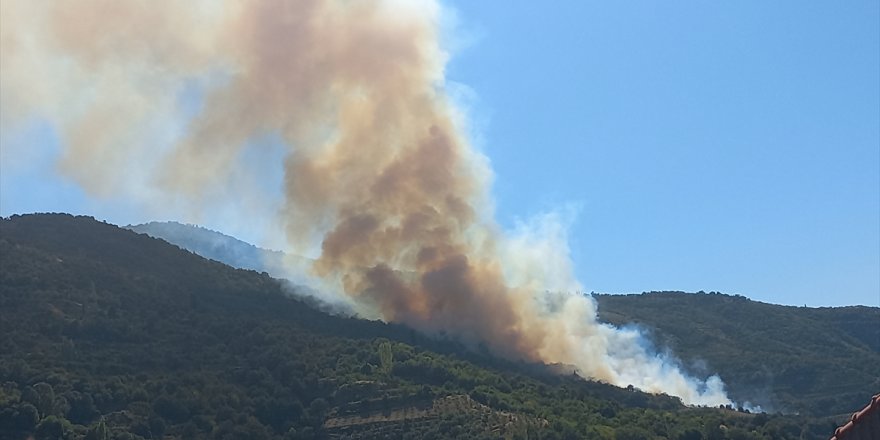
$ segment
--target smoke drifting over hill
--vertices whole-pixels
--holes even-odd
[[[214,215],[212,201],[225,195],[240,223],[255,215],[252,206],[270,206],[277,217],[267,235],[288,242],[287,249],[318,256],[311,272],[349,297],[365,312],[431,332],[445,332],[488,347],[498,354],[512,358],[573,365],[583,375],[617,384],[676,395],[691,404],[729,403],[717,376],[701,382],[684,374],[672,362],[645,349],[639,333],[597,324],[594,300],[579,293],[570,265],[563,226],[551,215],[512,233],[503,233],[494,221],[488,189],[492,177],[486,159],[467,142],[465,116],[451,103],[443,75],[446,58],[440,35],[441,7],[430,1],[154,2],[120,2],[105,0],[47,3],[15,0],[2,2],[2,108],[4,133],[35,117],[50,122],[63,143],[58,170],[96,196],[129,198],[156,210],[187,209],[194,218]],[[283,144],[283,163],[255,160],[245,152],[268,135]],[[262,171],[283,166],[282,198],[276,199],[254,182]]]

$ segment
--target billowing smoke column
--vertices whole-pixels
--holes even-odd
[[[247,208],[260,199],[277,218],[269,235],[287,239],[290,250],[316,254],[313,275],[336,286],[364,311],[429,332],[442,332],[489,346],[497,354],[511,358],[573,365],[582,375],[624,386],[677,395],[690,405],[730,403],[717,376],[703,382],[684,375],[673,363],[644,349],[639,333],[598,324],[593,299],[574,293],[580,287],[572,275],[564,232],[552,215],[509,233],[499,231],[487,190],[492,176],[485,159],[467,143],[463,116],[450,101],[444,80],[445,54],[439,40],[441,9],[431,1],[254,1],[206,2],[89,0],[46,2],[7,0],[0,3],[3,133],[10,133],[27,120],[44,119],[58,132],[63,147],[57,169],[97,196],[130,198],[157,210],[185,209],[195,216],[213,215],[212,202],[225,197],[241,216],[257,215]],[[242,166],[244,151],[266,136],[279,138],[284,150],[282,163],[261,163],[257,168]],[[283,165],[281,198],[268,197],[247,176]]]

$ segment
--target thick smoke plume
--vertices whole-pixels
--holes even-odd
[[[186,210],[191,217],[221,215],[211,209],[220,199],[236,207],[222,215],[246,217],[271,213],[269,236],[287,240],[287,249],[317,256],[312,274],[338,288],[365,312],[431,332],[444,332],[487,347],[508,358],[573,365],[582,375],[616,384],[675,395],[692,404],[729,403],[717,376],[703,383],[685,375],[673,363],[644,349],[639,333],[597,324],[594,300],[576,293],[580,286],[572,275],[563,229],[552,214],[506,234],[495,224],[488,190],[492,176],[485,158],[468,143],[465,117],[450,100],[443,74],[447,57],[440,40],[442,9],[432,1],[142,1],[90,0],[48,2],[7,0],[0,3],[3,133],[8,133],[35,118],[49,122],[62,141],[58,170],[96,196],[127,198],[152,207],[157,212]],[[261,171],[283,166],[283,185],[277,198],[258,183]],[[281,163],[255,160],[247,151],[282,144]]]

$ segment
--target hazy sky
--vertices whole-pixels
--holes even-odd
[[[880,304],[880,57],[880,11],[875,0],[841,2],[639,2],[554,2],[552,7],[531,2],[458,1],[451,4],[459,21],[449,40],[454,54],[447,73],[457,97],[470,108],[477,143],[493,163],[499,221],[506,226],[547,210],[571,209],[576,213],[569,233],[577,273],[588,291],[639,292],[646,290],[722,291],[774,303],[801,305]],[[94,200],[53,172],[52,159],[58,147],[52,128],[36,120],[13,140],[35,145],[28,158],[4,156],[0,178],[0,212],[61,211],[92,214],[118,224],[148,220],[136,206]]]
[[[506,2],[503,9],[494,2],[455,2],[460,21],[473,37],[451,62],[449,77],[472,88],[478,97],[473,112],[482,120],[483,148],[492,161],[501,222],[573,202],[581,208],[571,231],[573,255],[581,279],[589,290],[617,292],[670,289],[736,292],[763,301],[799,305],[880,304],[880,122],[878,1],[606,2]]]

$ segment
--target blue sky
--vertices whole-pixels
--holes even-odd
[[[454,56],[448,68],[448,80],[465,86],[479,144],[493,165],[499,221],[506,226],[543,212],[577,205],[579,214],[570,228],[570,244],[578,276],[588,291],[634,293],[649,290],[722,291],[774,303],[815,306],[857,304],[880,305],[880,63],[880,13],[876,0],[841,2],[747,1],[725,2],[554,2],[551,7],[537,2],[503,2],[455,1],[450,4],[458,16]],[[58,144],[52,128],[36,120],[12,141],[34,144],[29,161],[12,164],[7,156],[0,177],[0,212],[61,211],[92,214],[119,224],[151,220],[136,206],[94,200],[54,173],[52,162]]]
[[[798,305],[880,304],[880,117],[878,9],[877,1],[595,2],[505,2],[501,9],[496,2],[454,2],[461,25],[470,37],[449,66],[448,78],[471,87],[478,97],[472,108],[482,136],[481,145],[495,169],[499,217],[503,224],[570,203],[580,205],[580,214],[570,232],[572,252],[580,279],[589,291],[636,292],[667,289],[739,293],[761,301]]]

